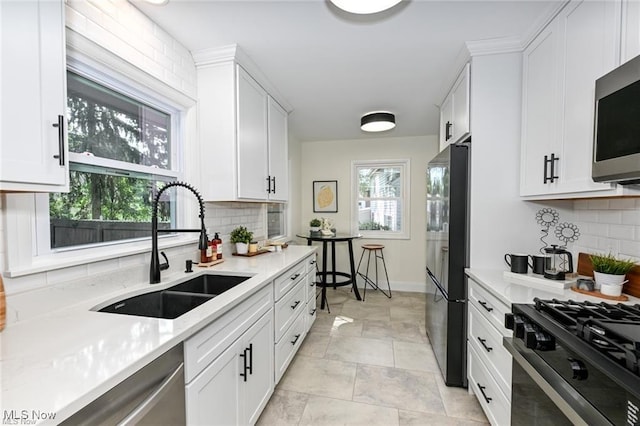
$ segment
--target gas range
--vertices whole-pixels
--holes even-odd
[[[512,387],[512,414],[525,399],[516,395],[520,392],[532,394],[531,383],[552,401],[569,423],[640,425],[640,305],[630,305],[618,304],[535,299],[533,304],[513,304],[511,313],[505,316],[505,326],[514,331],[513,339],[505,339],[504,345],[513,355],[515,372],[516,364],[529,374],[522,376],[514,375]],[[540,417],[558,418],[553,408],[545,415],[539,406],[535,408]],[[513,417],[514,424],[531,424]]]

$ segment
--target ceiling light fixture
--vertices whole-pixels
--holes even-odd
[[[375,112],[368,113],[361,117],[361,130],[368,132],[380,132],[390,130],[396,126],[395,121],[395,115],[389,112],[379,111]]]
[[[388,9],[398,4],[402,0],[329,0],[337,7],[345,11],[356,14],[374,14]]]
[[[170,0],[142,0],[145,2],[154,5],[158,6],[162,6],[166,5],[169,1]]]

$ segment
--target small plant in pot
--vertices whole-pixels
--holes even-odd
[[[613,296],[620,296],[622,289],[623,283],[624,285],[626,273],[630,271],[636,264],[631,260],[618,259],[610,253],[608,254],[599,254],[589,255],[593,266],[596,287],[600,287],[601,293]]]
[[[248,250],[248,244],[252,241],[253,237],[253,233],[247,230],[247,228],[243,226],[240,226],[231,231],[230,236],[230,242],[236,244],[236,254],[247,254]]]
[[[322,223],[319,218],[314,218],[309,222],[311,234],[312,233],[316,233],[320,231]]]

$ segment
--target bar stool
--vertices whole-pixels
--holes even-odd
[[[392,297],[386,265],[383,253],[384,245],[378,244],[366,244],[361,246],[363,250],[358,264],[357,273],[359,275],[364,279],[364,287],[363,302],[366,297],[366,288],[368,283],[374,290],[379,290],[390,299]],[[388,293],[379,287],[378,282],[378,259],[381,259],[388,287]],[[372,254],[374,255],[375,271],[375,283],[369,276],[370,259]],[[360,266],[366,252],[368,254],[366,270],[364,274],[360,272]]]

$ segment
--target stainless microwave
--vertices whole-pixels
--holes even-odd
[[[596,80],[595,95],[595,127],[593,152],[592,179],[597,182],[614,182],[622,184],[640,184],[640,55]]]

